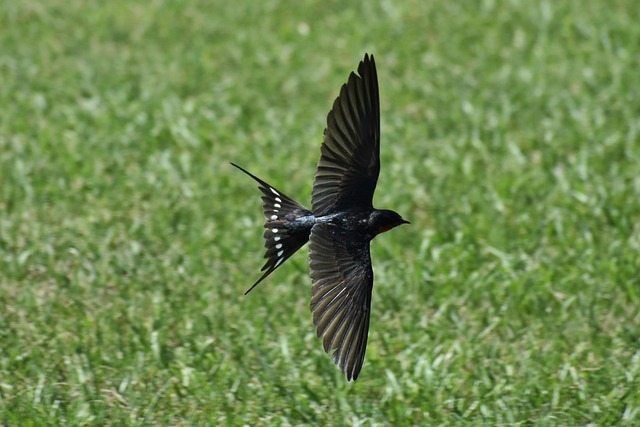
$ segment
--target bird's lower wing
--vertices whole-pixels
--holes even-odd
[[[357,379],[363,365],[366,349],[369,325],[373,274],[369,250],[369,239],[351,231],[346,231],[333,224],[316,224],[312,229],[310,237],[310,267],[313,284],[311,307],[318,337],[322,337],[325,352],[333,351],[333,360],[346,375],[348,380]]]

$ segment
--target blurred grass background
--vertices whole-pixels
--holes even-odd
[[[0,425],[15,425],[630,425],[640,425],[640,9],[635,1],[375,1],[366,3],[329,1],[133,1],[25,0],[0,3],[0,318]],[[366,52],[375,54],[381,90],[383,167],[374,204],[398,211],[413,224],[378,237],[371,246],[376,278],[367,358],[359,381],[348,384],[317,341],[309,312],[310,283],[306,248],[245,298],[242,293],[257,279],[263,255],[261,202],[255,184],[227,163],[235,161],[307,206],[327,113],[339,89]]]

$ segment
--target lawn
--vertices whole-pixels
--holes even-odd
[[[313,1],[135,1],[25,0],[0,3],[0,250],[0,425],[340,425],[359,426],[409,425],[640,426],[640,9],[635,1],[524,0],[363,2]],[[375,281],[367,358],[358,381],[346,382],[316,337],[309,309],[310,285],[306,247],[246,297],[242,293],[258,278],[263,256],[261,200],[256,184],[229,164],[233,160],[307,206],[327,113],[340,88],[366,52],[375,54],[381,93],[382,169],[374,204],[394,210],[413,223],[375,238],[371,247]]]

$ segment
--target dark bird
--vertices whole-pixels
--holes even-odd
[[[262,269],[264,273],[245,294],[249,292],[306,243],[310,241],[310,268],[313,285],[310,305],[318,337],[322,337],[325,352],[333,351],[333,360],[350,381],[357,379],[364,361],[368,335],[373,278],[370,250],[370,241],[377,235],[407,222],[395,211],[374,209],[372,200],[380,169],[380,132],[378,83],[374,57],[365,54],[364,60],[358,66],[358,75],[352,72],[329,112],[319,161],[312,190],[312,209],[309,210],[269,184],[237,165],[231,163],[258,182],[262,195],[264,214],[266,218],[264,234],[267,260]]]

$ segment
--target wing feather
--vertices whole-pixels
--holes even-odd
[[[358,74],[351,73],[346,84],[342,86],[340,93],[327,117],[327,122],[312,194],[312,205],[314,213],[319,216],[355,207],[372,208],[372,200],[380,170],[379,153],[379,100],[377,75],[373,56],[366,55],[358,68]]]
[[[373,274],[369,250],[369,238],[351,230],[347,231],[334,224],[324,224],[313,225],[310,237],[310,267],[313,284],[312,292],[311,309],[319,338],[323,338],[323,345],[326,352],[333,351],[333,360],[346,375],[348,380],[355,380],[360,373],[365,357],[370,315],[371,296],[373,284]]]

